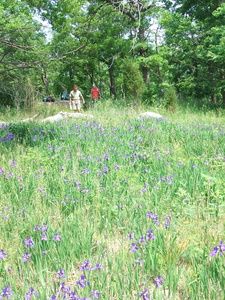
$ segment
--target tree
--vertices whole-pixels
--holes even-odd
[[[149,68],[145,61],[149,54],[148,49],[149,51],[149,29],[151,25],[151,19],[153,18],[160,8],[160,2],[155,0],[151,1],[142,0],[126,1],[102,0],[104,1],[98,1],[99,5],[99,9],[105,6],[111,6],[113,11],[115,9],[122,14],[126,16],[129,27],[129,34],[134,46],[138,49],[138,55],[143,58],[141,65],[142,72],[145,83],[148,84],[150,80],[149,73]]]
[[[40,66],[41,62],[45,61],[47,53],[44,49],[44,44],[45,40],[43,34],[40,30],[40,24],[32,18],[33,16],[25,1],[3,1],[0,5],[1,16],[0,19],[0,26],[2,29],[0,33],[0,79],[1,85],[0,100],[2,104],[11,104],[9,103],[19,104],[19,102],[24,102],[24,90],[27,86],[32,87],[32,78],[34,82],[37,80],[37,73],[40,73]]]
[[[203,100],[216,102],[216,98],[221,99],[223,96],[223,89],[220,88],[224,76],[224,69],[223,65],[219,65],[215,59],[212,59],[212,49],[219,49],[218,45],[220,44],[222,31],[220,30],[224,24],[224,18],[216,17],[213,13],[212,9],[219,9],[219,1],[207,1],[202,2],[186,1],[182,3],[179,1],[175,1],[176,4],[180,4],[172,13],[166,12],[162,20],[162,24],[166,30],[165,35],[165,39],[170,55],[170,64],[172,69],[173,79],[180,93],[184,95],[193,97],[198,100],[199,106]],[[199,14],[200,10],[202,10],[202,14]],[[220,63],[222,58],[220,54]]]

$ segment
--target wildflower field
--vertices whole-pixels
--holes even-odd
[[[0,299],[40,299],[44,300],[83,299],[129,300],[134,299],[201,299],[220,300],[225,299],[225,241],[224,227],[225,223],[225,123],[222,118],[215,119],[204,117],[199,120],[173,115],[160,119],[152,118],[138,121],[136,112],[121,113],[115,111],[98,113],[93,120],[73,120],[42,124],[37,122],[16,123],[0,128],[0,185],[1,189],[0,206]]]

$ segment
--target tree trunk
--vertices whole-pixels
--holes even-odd
[[[149,67],[147,67],[144,63],[141,67],[142,74],[143,76],[144,82],[148,85],[150,84],[150,80]],[[144,43],[145,41],[145,37],[144,32],[145,34],[145,29],[141,26],[140,25],[138,32],[138,38],[140,42],[140,43]],[[141,47],[139,52],[140,56],[145,57],[147,56],[147,49],[146,49],[142,47]]]
[[[115,100],[116,97],[116,90],[115,81],[114,70],[114,66],[113,62],[108,66],[110,81],[110,95],[114,97]]]

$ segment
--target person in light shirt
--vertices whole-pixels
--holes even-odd
[[[73,112],[80,112],[81,110],[82,105],[85,103],[84,97],[83,96],[79,90],[77,85],[76,84],[73,88],[73,89],[70,93],[70,105],[71,105],[73,110],[75,111]]]

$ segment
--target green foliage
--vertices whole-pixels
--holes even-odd
[[[175,111],[177,109],[178,103],[178,99],[175,87],[170,85],[165,88],[164,98],[165,106],[168,110]]]
[[[138,64],[131,60],[124,60],[122,66],[121,71],[123,75],[123,82],[126,98],[132,96],[136,102],[139,99],[140,102],[140,99],[145,90],[145,87],[142,75],[139,68]]]

